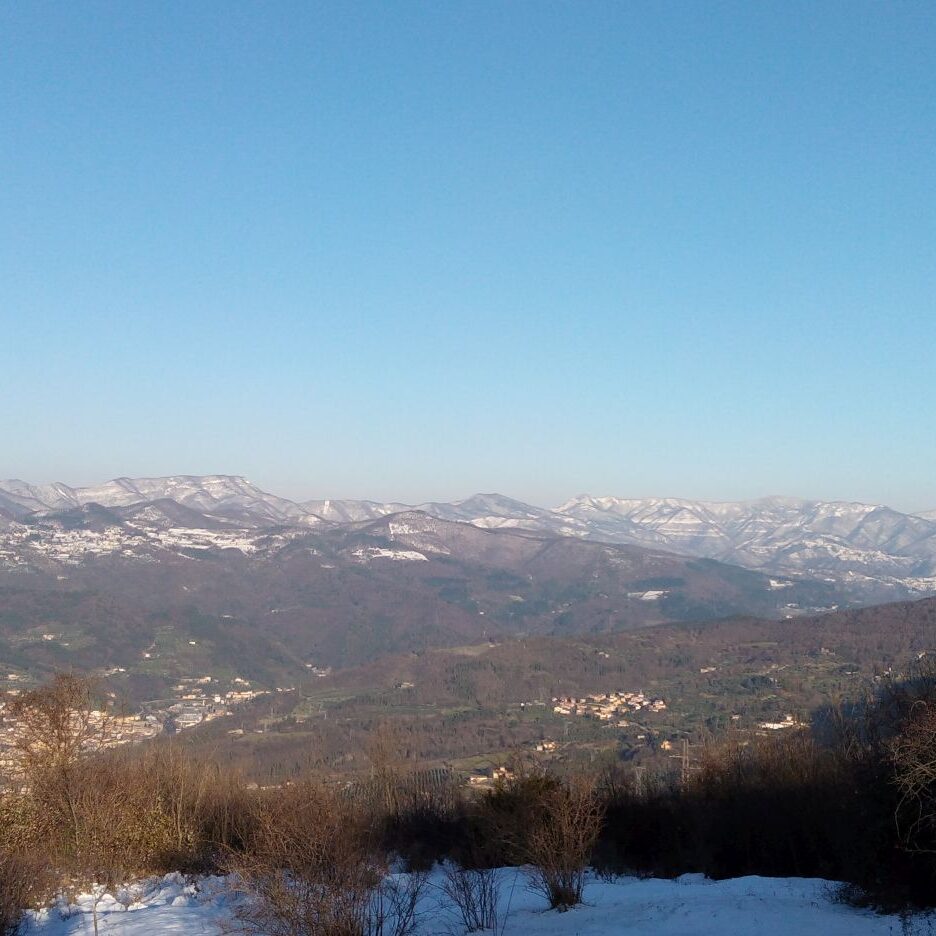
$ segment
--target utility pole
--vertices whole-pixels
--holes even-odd
[[[684,788],[688,786],[690,769],[689,750],[689,742],[688,738],[684,738],[682,744],[681,769],[681,781]]]

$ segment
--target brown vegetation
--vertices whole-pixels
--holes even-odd
[[[699,870],[715,878],[749,874],[820,877],[856,884],[871,902],[887,907],[932,905],[936,872],[936,674],[924,668],[908,681],[883,685],[872,698],[827,712],[823,731],[794,730],[753,743],[713,742],[685,776],[644,777],[639,789],[623,764],[597,783],[576,773],[562,776],[520,767],[488,793],[470,793],[445,776],[430,781],[409,762],[406,739],[384,728],[372,740],[370,777],[350,786],[308,781],[260,790],[171,743],[111,749],[101,744],[99,719],[88,717],[93,689],[69,677],[21,698],[14,709],[24,726],[19,775],[0,796],[0,889],[0,936],[16,920],[16,910],[43,886],[110,884],[135,876],[172,870],[236,872],[242,892],[238,924],[245,933],[338,936],[402,936],[413,927],[422,875],[413,875],[404,886],[385,875],[394,855],[416,869],[445,859],[449,868],[445,885],[468,931],[496,923],[496,878],[489,869],[506,863],[530,866],[532,886],[556,909],[580,902],[588,868],[670,875]],[[44,883],[22,870],[42,862],[51,872]]]
[[[487,810],[495,813],[516,860],[530,867],[531,888],[546,898],[551,908],[566,910],[582,901],[587,869],[602,826],[604,806],[590,777],[578,776],[562,781],[545,773],[509,781],[489,795],[484,804]]]

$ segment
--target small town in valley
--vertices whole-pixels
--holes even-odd
[[[666,702],[661,698],[650,698],[640,691],[617,691],[608,693],[593,693],[579,698],[571,697],[556,697],[552,699],[554,713],[563,716],[576,716],[596,719],[602,721],[613,722],[618,718],[617,725],[627,724],[626,720],[620,721],[623,716],[640,711],[651,712],[660,712],[666,710]]]

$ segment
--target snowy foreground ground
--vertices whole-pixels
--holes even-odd
[[[898,919],[849,908],[830,899],[835,887],[822,880],[748,877],[712,883],[700,875],[686,875],[674,881],[650,879],[622,878],[612,882],[593,880],[586,891],[586,905],[566,913],[545,910],[542,898],[529,892],[522,873],[509,868],[502,872],[502,918],[506,917],[504,936],[602,936],[619,933],[634,936],[869,936],[906,933]],[[187,936],[221,933],[224,922],[230,921],[231,903],[221,879],[202,879],[191,884],[176,874],[147,881],[98,899],[98,920],[100,936],[147,936],[151,934],[181,934]],[[23,932],[43,936],[69,936],[94,933],[90,897],[84,895],[72,907],[62,906],[30,915]],[[463,932],[438,886],[441,877],[434,875],[422,900],[419,936],[450,936]]]

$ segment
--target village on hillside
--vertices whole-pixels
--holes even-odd
[[[556,697],[552,699],[554,713],[563,716],[576,716],[590,718],[611,723],[617,718],[616,725],[623,726],[629,724],[622,716],[640,711],[657,713],[666,710],[666,702],[661,698],[650,698],[642,692],[615,691],[608,693],[592,693],[580,698],[570,697]]]

